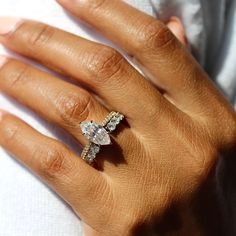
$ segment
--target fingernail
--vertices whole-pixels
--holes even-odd
[[[8,17],[0,17],[0,35],[4,35],[3,36],[8,34],[12,32],[16,29],[18,25],[22,20],[20,18]]]
[[[172,32],[173,33],[174,33],[177,38],[186,46],[187,46],[188,48],[189,44],[184,27],[182,22],[179,17],[172,16],[170,19],[168,24],[167,25]]]
[[[4,56],[0,55],[0,68],[7,62],[7,58]]]

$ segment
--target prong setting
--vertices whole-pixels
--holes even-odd
[[[85,146],[85,147],[81,155],[83,159],[87,161],[88,163],[92,163],[95,159],[97,154],[99,153],[101,146],[106,145],[110,145],[112,144],[111,139],[109,134],[115,130],[117,125],[124,119],[124,115],[118,112],[112,112],[108,114],[108,115],[104,120],[101,125],[93,121],[93,120],[81,122],[80,125],[82,132],[83,135],[89,140],[89,144]]]

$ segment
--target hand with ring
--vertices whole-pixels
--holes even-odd
[[[74,83],[59,78],[55,72],[51,74],[12,58],[0,57],[0,90],[28,107],[48,121],[59,126],[73,136],[84,149],[80,157],[62,142],[43,135],[12,114],[2,111],[0,125],[0,145],[41,178],[70,205],[83,222],[86,235],[120,236],[131,235],[164,235],[171,227],[170,223],[167,230],[160,226],[170,209],[181,209],[180,217],[188,210],[188,205],[214,169],[218,156],[236,152],[236,116],[232,107],[214,85],[186,48],[163,23],[118,0],[109,1],[101,0],[81,1],[57,0],[60,4],[77,17],[88,24],[115,43],[127,53],[141,70],[143,75],[131,65],[122,55],[112,48],[85,39],[41,23],[22,19],[0,18],[0,41],[4,46],[25,57],[32,59],[66,77]],[[191,225],[183,222],[181,232],[187,232]]]

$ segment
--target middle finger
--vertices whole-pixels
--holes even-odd
[[[14,24],[16,28],[12,31],[0,36],[0,40],[4,45],[17,52],[28,57],[36,59],[49,67],[57,70],[78,80],[91,88],[96,93],[111,107],[115,110],[119,111],[125,115],[129,124],[146,130],[146,126],[151,127],[149,122],[153,122],[153,118],[157,117],[161,110],[168,110],[171,106],[157,90],[147,81],[118,53],[114,49],[89,41],[55,28],[43,24],[30,21],[15,21],[11,20],[11,27],[6,27],[12,29]],[[161,118],[165,119],[163,111]],[[1,20],[0,18],[0,32],[1,30]],[[142,113],[142,119],[139,118]]]

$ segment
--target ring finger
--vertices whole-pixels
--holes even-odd
[[[13,97],[44,117],[48,120],[59,125],[73,135],[81,144],[85,145],[85,140],[79,128],[79,123],[85,120],[94,120],[101,122],[108,113],[107,109],[100,104],[92,95],[85,90],[81,88],[57,78],[35,68],[15,60],[10,59],[6,59],[0,70],[0,90]]]

